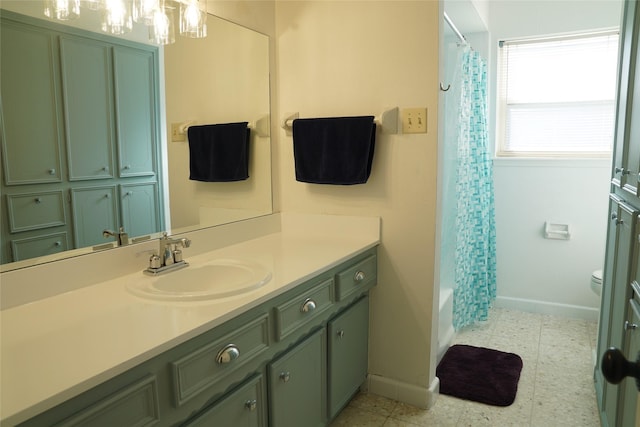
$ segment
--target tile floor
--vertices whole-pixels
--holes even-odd
[[[515,402],[509,407],[497,407],[459,399],[440,394],[434,407],[428,411],[367,393],[359,393],[332,423],[331,427],[347,426],[388,427],[443,426],[471,426],[590,427],[600,427],[593,383],[592,353],[597,335],[597,322],[586,321],[493,308],[488,321],[458,332],[454,343],[482,346],[519,354],[524,361]]]

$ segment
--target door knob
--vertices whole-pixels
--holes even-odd
[[[601,366],[602,372],[605,378],[609,383],[616,384],[620,383],[625,377],[630,376],[636,378],[636,386],[640,392],[640,353],[635,362],[629,362],[618,348],[610,347],[603,355]]]

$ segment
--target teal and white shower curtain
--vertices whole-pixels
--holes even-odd
[[[487,87],[486,64],[479,54],[467,45],[460,47],[454,80],[451,86],[453,98],[447,101],[448,108],[452,109],[448,126],[452,135],[446,143],[454,145],[455,153],[455,170],[448,173],[455,173],[455,222],[454,226],[455,242],[453,321],[456,330],[480,320],[487,320],[489,310],[496,296],[496,238],[492,158],[488,141],[487,126]]]

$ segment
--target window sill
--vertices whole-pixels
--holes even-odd
[[[611,169],[611,157],[587,158],[564,158],[534,157],[494,157],[493,161],[494,167],[530,167],[561,168],[573,167],[578,168],[602,168]]]

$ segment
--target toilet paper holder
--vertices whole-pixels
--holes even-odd
[[[546,221],[544,228],[544,237],[548,239],[570,240],[571,236],[569,224],[562,224]]]

